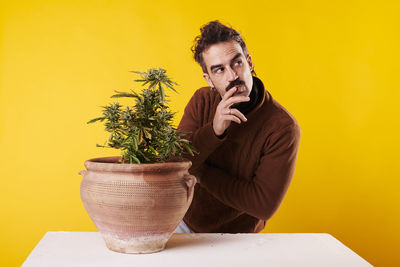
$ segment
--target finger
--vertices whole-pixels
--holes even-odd
[[[225,115],[231,115],[231,109],[227,108],[223,109],[223,110],[222,114]]]
[[[223,111],[222,115],[223,114],[224,115],[232,115],[232,109],[230,108],[224,108]]]
[[[233,105],[234,104],[243,102],[247,102],[251,99],[249,97],[245,96],[234,96],[230,98],[225,101],[224,100],[223,106],[225,107],[229,107]]]
[[[222,99],[222,101],[223,101],[231,97],[237,90],[237,89],[238,88],[234,87],[230,89],[224,94],[224,95]]]
[[[230,115],[233,115],[237,117],[242,121],[246,122],[247,120],[248,119],[244,116],[245,115],[238,110],[236,109],[230,109]]]
[[[225,115],[223,119],[226,120],[234,121],[235,122],[239,124],[241,123],[241,120],[237,117],[233,115]]]

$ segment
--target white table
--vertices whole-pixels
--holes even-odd
[[[194,267],[199,266],[248,266],[252,267],[259,266],[338,266],[373,266],[329,234],[228,234],[173,234],[167,244],[166,249],[160,252],[149,254],[124,254],[111,251],[107,249],[103,240],[98,232],[47,232],[25,261],[23,267],[67,267],[93,266],[98,267],[109,266],[113,267],[152,266]]]

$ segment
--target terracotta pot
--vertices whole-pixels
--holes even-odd
[[[120,157],[93,158],[85,162],[86,171],[79,172],[83,177],[80,189],[82,202],[87,212],[101,234],[108,248],[114,251],[125,253],[150,253],[159,251],[164,249],[167,242],[189,207],[193,197],[193,189],[197,179],[187,173],[192,163],[186,160],[171,162],[151,164],[123,164],[117,163]]]

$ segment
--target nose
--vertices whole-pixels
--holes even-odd
[[[227,68],[227,77],[229,82],[236,80],[238,77],[238,76],[234,70],[232,68],[228,67]]]

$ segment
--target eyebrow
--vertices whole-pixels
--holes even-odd
[[[238,58],[242,56],[242,54],[240,53],[238,53],[232,58],[231,62],[232,62]]]
[[[211,72],[212,71],[217,68],[219,68],[223,66],[222,64],[217,64],[219,65],[212,65],[210,68]],[[231,59],[231,63],[232,62],[238,58],[242,56],[243,55],[239,52]]]

